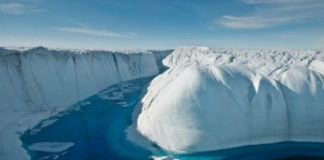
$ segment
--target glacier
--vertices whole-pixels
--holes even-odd
[[[0,47],[0,100],[1,104],[0,109],[0,159],[30,159],[27,153],[23,148],[19,138],[27,129],[32,127],[44,119],[56,114],[60,111],[67,109],[70,105],[88,97],[113,84],[123,81],[156,75],[164,69],[162,65],[162,59],[169,54],[172,50],[160,50],[155,51],[151,50],[119,51],[93,50],[84,50],[50,49],[42,47],[30,48],[19,48],[15,47],[11,48]]]
[[[179,47],[163,60],[163,64],[167,66],[168,70],[154,78],[150,84],[144,97],[133,113],[133,124],[128,129],[128,138],[138,144],[143,145],[154,150],[154,146],[151,142],[168,151],[178,153],[188,153],[210,151],[250,145],[292,141],[301,142],[324,142],[324,52],[317,50],[284,50],[250,49],[229,49],[192,46],[194,47]]]
[[[42,47],[30,48],[0,48],[0,159],[31,159],[23,147],[20,137],[27,130],[42,122],[35,132],[54,123],[58,123],[58,119],[47,119],[59,112],[68,109],[73,104],[95,94],[112,85],[124,81],[157,75],[143,93],[143,98],[133,111],[133,123],[127,130],[127,138],[133,142],[153,151],[155,158],[170,158],[163,153],[189,153],[219,150],[248,145],[263,144],[278,142],[324,142],[324,84],[324,55],[322,50],[280,50],[258,49],[237,49],[202,47],[179,47],[174,50],[147,50],[125,51],[84,50],[50,49]],[[68,141],[38,142],[38,140],[29,150],[61,151],[74,145]],[[97,95],[102,99],[123,98],[118,95],[102,94],[106,91]],[[127,107],[126,103],[119,106]]]

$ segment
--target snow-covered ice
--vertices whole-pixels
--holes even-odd
[[[62,152],[68,149],[74,145],[74,143],[68,142],[38,142],[40,143],[35,143],[29,146],[28,147],[29,150],[38,151],[47,152],[51,152],[55,153],[58,152]]]
[[[155,156],[150,157],[154,160],[178,160],[178,159],[166,156],[159,156],[161,157]]]
[[[41,127],[42,128],[44,128],[51,125],[55,123],[58,119],[49,119],[51,120],[46,120],[42,122]]]
[[[162,61],[166,66],[171,67],[167,71],[155,78],[151,83],[146,94],[142,100],[142,104],[134,112],[134,123],[129,129],[129,138],[140,144],[146,144],[138,136],[134,136],[134,128],[151,141],[167,150],[181,153],[207,151],[215,150],[247,145],[287,141],[324,142],[324,55],[323,51],[307,50],[265,50],[243,49],[221,49],[205,47],[180,47]]]

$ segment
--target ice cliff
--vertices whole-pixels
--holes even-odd
[[[134,114],[134,124],[129,130],[129,138],[140,144],[144,144],[137,139],[132,129],[136,128],[141,134],[164,149],[175,152],[197,152],[215,150],[247,145],[268,143],[284,141],[299,141],[324,142],[324,55],[323,51],[307,50],[264,50],[242,49],[221,49],[205,47],[179,47],[162,61],[169,69],[154,79],[151,83],[146,94],[142,100],[142,103]]]
[[[71,50],[49,49],[41,47],[28,49],[24,48],[11,49],[5,48],[0,48],[0,159],[28,159],[28,156],[21,146],[19,138],[19,134],[36,124],[41,120],[66,108],[70,105],[90,96],[109,86],[118,82],[143,77],[152,76],[158,74],[162,68],[161,60],[172,51],[129,51],[125,52],[109,51]]]
[[[26,110],[39,111],[69,105],[87,97],[114,83],[127,80],[154,75],[159,73],[159,68],[154,54],[150,52],[127,54],[105,51],[80,51],[58,50],[51,50],[40,47],[24,51],[0,49],[0,97],[1,105],[0,110],[15,110],[19,111]],[[157,51],[156,55],[159,56]]]

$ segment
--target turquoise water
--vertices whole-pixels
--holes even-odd
[[[131,123],[131,117],[134,107],[141,97],[142,90],[144,90],[152,78],[144,78],[120,83],[116,85],[109,87],[98,94],[79,102],[66,111],[62,112],[55,116],[43,121],[32,129],[25,132],[21,137],[24,146],[33,160],[50,160],[54,159],[63,160],[125,160],[123,159],[138,160],[148,159],[154,154],[144,148],[141,148],[126,140],[126,135],[125,130]],[[274,144],[250,146],[218,151],[182,155],[178,155],[161,151],[163,156],[187,160],[195,160],[199,159],[208,160],[226,159],[233,160],[257,160],[278,159],[290,157],[290,159],[322,159],[318,157],[324,157],[324,144],[320,143],[291,143],[278,143]],[[71,142],[75,144],[71,147],[64,151],[54,152],[37,151],[28,149],[28,146],[40,142]]]
[[[52,159],[59,156],[59,160],[89,160],[96,159],[100,160],[107,159],[146,159],[152,154],[147,150],[143,149],[134,145],[125,139],[126,134],[124,130],[131,124],[131,115],[134,107],[140,98],[142,89],[148,84],[151,78],[148,78],[125,82],[112,86],[89,98],[74,105],[68,110],[61,113],[56,116],[50,118],[49,120],[56,120],[54,124],[41,128],[42,124],[46,123],[46,121],[41,123],[31,130],[24,133],[21,139],[25,147],[33,159],[38,159],[42,158],[47,159]],[[65,152],[61,153],[51,153],[28,150],[27,146],[39,142],[73,142],[74,146],[70,148]]]

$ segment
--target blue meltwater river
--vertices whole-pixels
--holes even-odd
[[[33,160],[124,160],[140,160],[151,159],[152,155],[156,157],[156,153],[152,153],[147,149],[137,146],[126,139],[126,134],[125,130],[132,122],[132,113],[135,106],[141,98],[143,90],[145,91],[146,87],[153,78],[144,78],[125,82],[109,87],[97,94],[77,103],[69,108],[69,109],[41,122],[32,129],[25,132],[21,137],[24,146]],[[206,160],[213,159],[244,159],[248,160],[271,159],[323,159],[319,157],[324,157],[324,144],[320,143],[291,143],[280,143],[242,147],[219,151],[181,155],[174,154],[165,152],[161,150],[158,157],[169,157],[166,159],[179,159],[192,160],[201,159]]]

